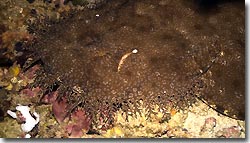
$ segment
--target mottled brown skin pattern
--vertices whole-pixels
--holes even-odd
[[[151,106],[157,104],[163,109],[167,107],[182,109],[189,106],[194,102],[196,97],[201,97],[206,100],[209,104],[217,104],[230,111],[229,115],[236,115],[239,119],[244,119],[243,115],[244,111],[244,42],[244,3],[226,3],[222,5],[220,10],[203,14],[197,12],[195,6],[184,1],[180,0],[173,2],[153,0],[139,0],[135,1],[125,0],[111,0],[101,8],[94,10],[87,10],[77,13],[73,17],[62,21],[49,27],[46,33],[40,35],[38,41],[31,49],[40,57],[45,69],[37,76],[36,83],[48,90],[56,82],[59,86],[58,90],[61,96],[66,96],[70,105],[80,106],[86,109],[91,115],[95,115],[104,107],[111,113],[120,108],[125,111],[140,111],[137,107],[140,100],[144,101],[146,108],[151,109]],[[117,69],[119,62],[123,55],[132,51],[133,49],[137,49],[139,53],[128,56],[118,73]],[[80,87],[80,91],[73,88],[75,87]]]
[[[102,5],[103,5],[108,1],[106,0],[87,0],[88,3],[87,6],[89,9],[95,9]]]

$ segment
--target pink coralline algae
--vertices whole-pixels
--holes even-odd
[[[206,118],[205,122],[201,129],[201,131],[212,131],[216,125],[216,119],[213,117],[208,117],[210,118]]]
[[[221,137],[230,138],[240,138],[241,131],[241,127],[237,126],[230,126],[232,127],[225,128],[224,127],[222,131],[218,131],[217,134],[217,136]]]
[[[20,74],[21,79],[25,80],[26,79],[33,80],[36,74],[36,73],[40,68],[40,66],[38,65],[36,65],[30,68],[26,71],[25,72]]]
[[[66,100],[67,99],[63,98],[62,99],[55,102],[53,102],[52,107],[52,111],[56,119],[60,124],[61,121],[62,123],[65,118],[67,114],[67,105]]]
[[[76,138],[76,137],[80,137],[90,129],[91,121],[91,119],[85,114],[87,113],[80,109],[78,109],[71,114],[71,119],[70,123],[71,122],[66,128],[69,135],[69,137]]]
[[[44,96],[41,100],[42,102],[47,103],[54,103],[55,102],[58,95],[58,91],[54,91],[56,92],[52,92],[45,95]]]
[[[37,87],[32,89],[26,88],[28,89],[23,89],[21,92],[21,94],[27,95],[29,97],[37,97],[37,96],[41,90],[39,87]]]

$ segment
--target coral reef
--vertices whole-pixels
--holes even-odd
[[[24,57],[22,54],[28,54],[26,53],[20,52],[22,44],[26,44],[32,41],[36,37],[28,32],[28,28],[30,24],[37,23],[38,20],[42,23],[47,19],[52,21],[56,21],[60,19],[63,14],[70,9],[78,9],[69,4],[63,6],[65,7],[56,8],[56,1],[51,3],[40,0],[36,0],[32,2],[25,0],[8,0],[0,2],[0,19],[1,17],[0,26],[0,66],[11,66],[16,60],[21,64],[27,59],[19,59]],[[39,25],[42,26],[43,24]]]
[[[212,9],[200,9],[201,3],[198,2],[198,7],[191,1],[178,0],[174,1],[164,0],[108,0],[67,0],[44,1],[38,0],[32,1],[7,0],[7,2],[0,2],[0,15],[3,19],[0,23],[0,67],[0,80],[0,113],[0,137],[25,137],[18,122],[13,120],[7,115],[7,110],[12,110],[19,104],[31,107],[32,112],[36,111],[40,116],[40,121],[30,133],[31,137],[45,138],[92,137],[151,137],[174,138],[206,137],[227,138],[245,138],[245,122],[236,119],[244,120],[245,116],[244,104],[245,76],[244,4],[240,1],[220,2]],[[80,4],[87,7],[72,6]]]

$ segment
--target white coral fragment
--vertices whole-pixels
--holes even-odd
[[[8,114],[13,118],[19,118],[24,121],[21,125],[21,129],[25,132],[30,132],[39,122],[40,117],[39,114],[35,112],[33,113],[34,117],[32,116],[30,112],[30,108],[28,106],[18,105],[16,108],[17,111],[20,111],[21,115],[21,116],[14,112],[10,110],[7,111],[7,115]]]

